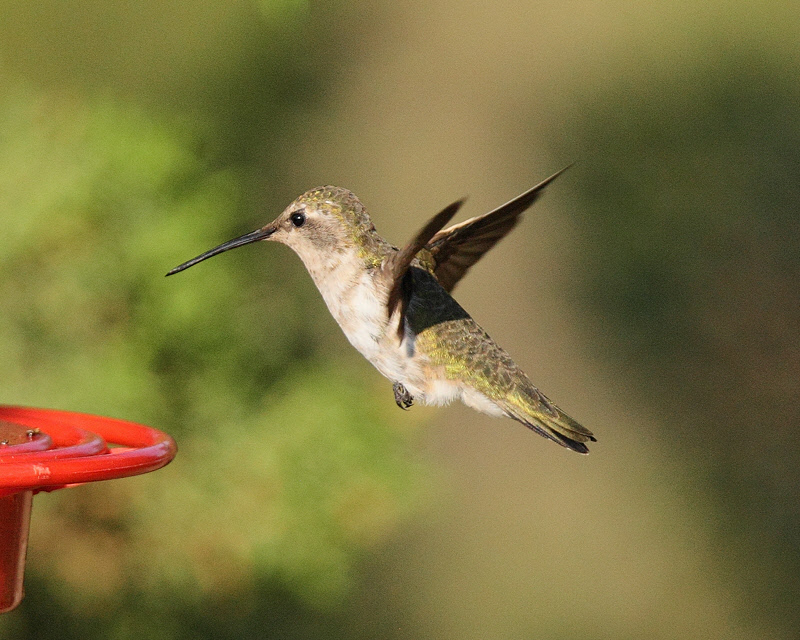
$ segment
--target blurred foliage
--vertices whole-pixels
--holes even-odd
[[[242,266],[257,253],[214,262],[214,267],[164,279],[166,269],[242,231],[242,178],[234,169],[220,169],[204,150],[202,126],[151,117],[144,110],[108,99],[83,100],[18,87],[0,103],[0,207],[9,213],[0,254],[0,355],[5,363],[4,398],[9,402],[107,414],[152,424],[176,435],[181,453],[172,465],[150,476],[58,493],[37,499],[28,586],[40,608],[46,601],[58,613],[42,619],[25,606],[2,621],[0,637],[70,637],[55,621],[66,618],[76,637],[196,637],[202,631],[214,636],[232,620],[215,609],[226,600],[238,627],[276,628],[270,617],[283,618],[283,638],[319,620],[329,624],[354,584],[353,566],[365,549],[380,541],[413,506],[420,469],[408,456],[409,416],[398,412],[384,383],[381,407],[365,402],[363,390],[380,382],[357,359],[325,363],[315,335],[328,331],[313,314],[299,312],[312,288],[301,267],[283,270],[288,254],[276,245],[264,246],[259,278]]]
[[[795,432],[800,419],[800,121],[797,117],[800,91],[795,74],[757,55],[727,53],[711,56],[704,65],[629,84],[621,84],[599,96],[573,120],[582,157],[578,214],[583,238],[585,285],[579,295],[595,304],[595,312],[614,321],[595,326],[595,344],[606,345],[605,355],[618,354],[660,412],[671,417],[661,438],[665,454],[681,458],[715,494],[721,508],[717,531],[725,542],[727,571],[745,586],[750,606],[764,616],[800,624],[796,604],[800,591],[800,453]]]

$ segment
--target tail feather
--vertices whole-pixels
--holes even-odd
[[[508,416],[520,422],[542,436],[578,453],[585,454],[589,452],[586,442],[596,442],[596,439],[591,432],[565,413],[534,388],[534,393],[529,392],[520,394],[514,394],[504,408]]]

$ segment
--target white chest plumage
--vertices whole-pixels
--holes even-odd
[[[385,376],[391,380],[412,384],[410,378],[421,377],[420,365],[409,358],[398,337],[396,329],[396,318],[388,319],[386,303],[389,289],[378,281],[380,274],[373,270],[366,270],[354,264],[342,261],[331,270],[329,263],[326,269],[309,270],[332,315],[339,325],[351,344]]]

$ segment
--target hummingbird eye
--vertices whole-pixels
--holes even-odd
[[[291,223],[296,227],[302,227],[306,220],[305,214],[299,211],[294,211],[290,216]]]

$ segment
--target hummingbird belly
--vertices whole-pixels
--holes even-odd
[[[385,376],[391,380],[409,384],[416,388],[411,379],[418,377],[408,372],[412,360],[404,353],[396,329],[397,317],[387,318],[386,301],[388,293],[385,287],[377,286],[370,272],[362,272],[351,278],[343,278],[340,272],[335,283],[326,282],[318,286],[331,313],[352,345]]]
[[[373,364],[380,373],[393,382],[400,382],[415,399],[422,404],[439,406],[446,405],[459,399],[466,405],[480,412],[495,416],[503,415],[504,411],[493,401],[476,389],[460,380],[448,378],[445,367],[432,363],[427,354],[415,348],[416,337],[407,333],[402,341],[397,338],[396,331],[388,330],[385,340],[364,341],[360,335],[347,336],[353,346]]]
[[[339,286],[327,282],[319,288],[330,311],[349,341],[380,373],[393,382],[400,382],[420,402],[435,404],[446,404],[460,396],[460,388],[443,379],[432,388],[425,355],[413,348],[414,336],[409,334],[401,340],[396,329],[400,314],[395,313],[391,318],[387,317],[386,300],[388,293],[385,287],[377,286],[371,274],[362,272],[353,279],[342,278],[341,272],[336,279]],[[349,286],[340,286],[349,280]]]

